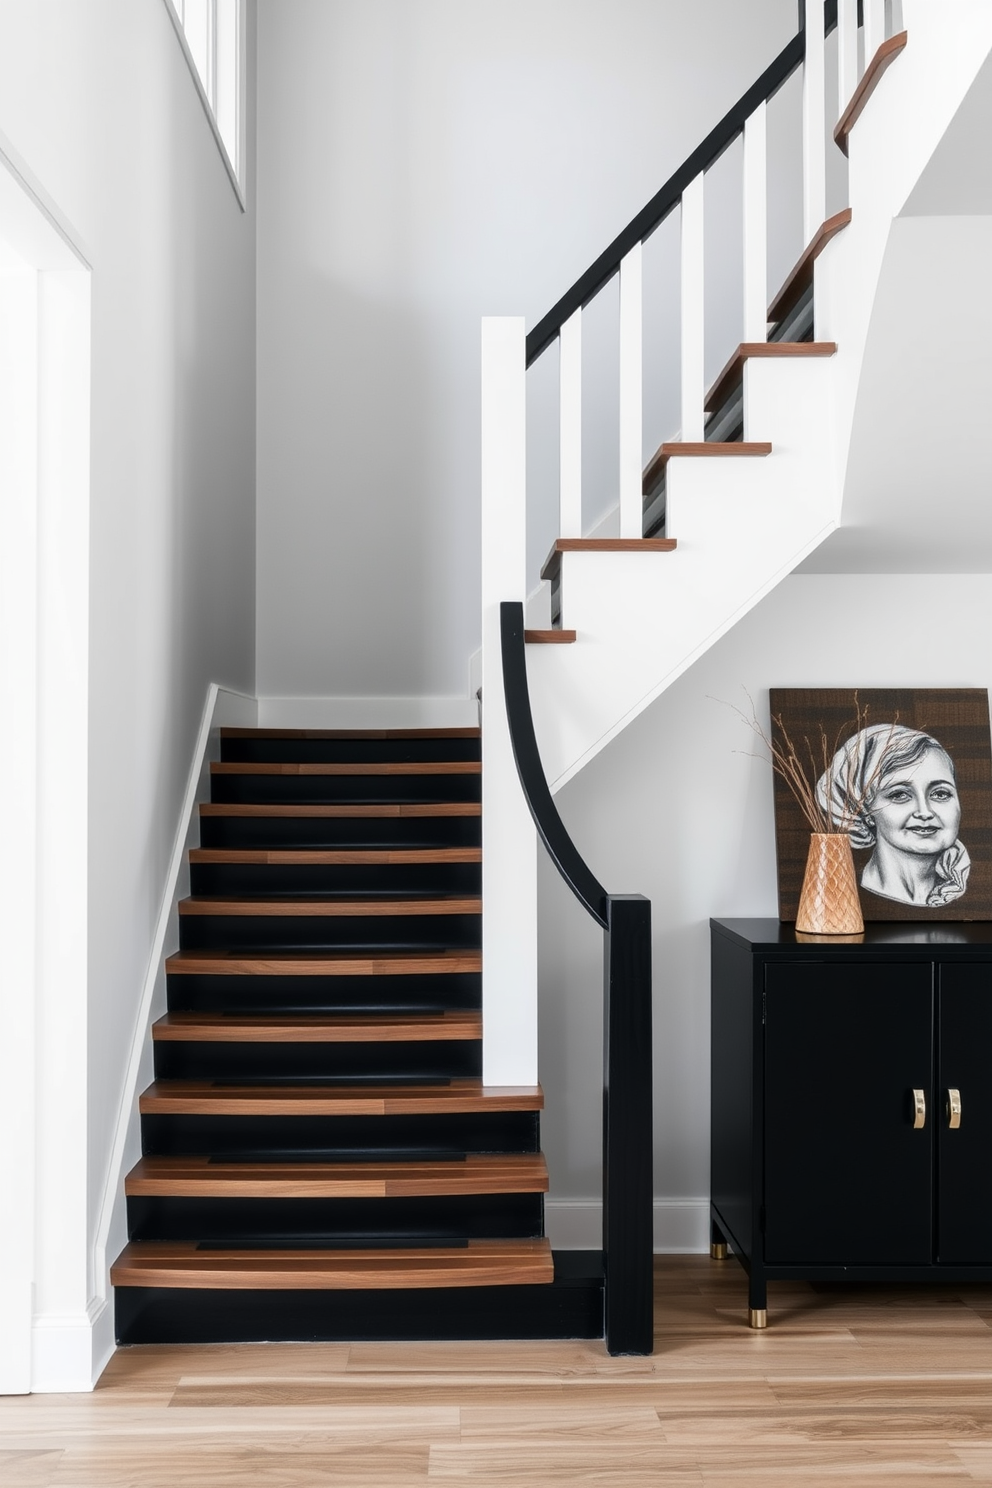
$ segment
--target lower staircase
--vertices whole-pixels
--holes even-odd
[[[153,1026],[155,1081],[140,1098],[143,1157],[126,1178],[129,1243],[113,1267],[118,1342],[602,1336],[603,1284],[600,1254],[552,1253],[543,1229],[547,1170],[540,1146],[541,1089],[484,1087],[481,1080],[481,747],[478,729],[355,732],[227,730],[212,775],[211,802],[201,806],[201,846],[190,853],[191,896],[179,904],[180,949],[167,960],[168,1013]]]

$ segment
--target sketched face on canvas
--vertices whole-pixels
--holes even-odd
[[[933,908],[950,903],[965,895],[970,867],[969,853],[958,837],[961,813],[953,762],[941,743],[927,734],[895,724],[874,724],[851,736],[838,751],[817,784],[817,799],[835,822],[843,822],[854,847],[874,849],[861,877],[861,887],[879,896],[907,904]]]

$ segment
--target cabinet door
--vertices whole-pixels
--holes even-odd
[[[959,964],[940,967],[939,1030],[939,1068],[935,1118],[938,1124],[938,1162],[937,1251],[940,1262],[967,1264],[992,1262],[992,966]],[[949,1124],[948,1091],[960,1092],[960,1125],[952,1129]]]
[[[768,1263],[887,1264],[929,1263],[932,1258],[932,1134],[933,978],[931,964],[818,963],[772,964],[765,969],[765,1258]],[[927,1108],[924,1128],[914,1129],[913,1088],[924,1090]]]

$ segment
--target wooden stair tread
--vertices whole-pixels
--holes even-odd
[[[817,230],[768,308],[767,317],[769,323],[781,321],[793,308],[812,283],[814,263],[828,242],[852,221],[852,209],[847,207],[825,221]]]
[[[668,538],[638,539],[589,539],[559,538],[554,542],[541,572],[541,578],[546,580],[553,579],[560,567],[562,554],[569,552],[614,553],[668,553],[677,549],[677,540]]]
[[[548,1187],[547,1167],[542,1154],[485,1154],[446,1161],[366,1162],[223,1162],[204,1157],[151,1156],[141,1158],[125,1179],[125,1195],[137,1197],[241,1198],[392,1198],[443,1195],[507,1193],[544,1193]]]
[[[544,1238],[512,1240],[471,1240],[464,1246],[381,1249],[283,1250],[198,1249],[195,1244],[144,1241],[129,1243],[111,1268],[111,1284],[121,1286],[250,1289],[343,1289],[549,1284],[554,1274],[550,1242]]]
[[[449,761],[373,762],[261,762],[255,761],[211,762],[211,774],[215,776],[314,776],[319,777],[457,775],[481,775],[481,760],[460,761]]]
[[[541,1087],[484,1086],[478,1079],[452,1080],[447,1085],[384,1085],[322,1087],[301,1083],[295,1086],[223,1085],[207,1081],[157,1080],[139,1098],[140,1114],[223,1116],[254,1115],[351,1115],[384,1116],[411,1114],[463,1114],[473,1112],[538,1111],[544,1108]]]
[[[439,1013],[399,1015],[364,1015],[220,1016],[208,1013],[168,1013],[154,1023],[152,1030],[155,1042],[288,1043],[366,1043],[478,1040],[482,1035],[482,1016],[478,1011],[447,1010]]]
[[[883,74],[907,44],[908,33],[903,31],[882,42],[866,67],[849,103],[837,123],[833,133],[835,142],[844,154],[848,155],[849,139],[851,132]]]
[[[432,952],[391,951],[356,953],[352,951],[290,952],[281,949],[267,952],[215,950],[179,951],[166,959],[166,973],[172,975],[213,975],[358,976],[473,973],[481,972],[481,952],[447,950]]]
[[[362,740],[481,738],[481,730],[476,726],[441,728],[383,729],[319,729],[226,727],[220,729],[221,739],[297,739]]]
[[[204,802],[199,807],[201,817],[242,819],[265,818],[363,819],[368,818],[384,819],[466,817],[481,817],[481,803],[475,802],[345,804],[335,803],[308,804],[282,803],[222,803]]]
[[[327,917],[402,917],[481,914],[482,902],[479,896],[453,896],[447,897],[390,899],[381,897],[348,899],[315,898],[275,900],[192,897],[181,900],[178,907],[181,916],[280,917],[290,918]]]
[[[763,457],[771,453],[771,443],[766,441],[698,442],[669,441],[662,444],[643,471],[642,488],[644,495],[650,495],[658,483],[669,460],[674,457],[714,457]]]
[[[576,642],[577,637],[575,629],[553,629],[524,629],[524,639],[526,644],[568,644]]]
[[[414,848],[368,849],[230,849],[196,848],[189,851],[189,863],[235,864],[300,865],[314,866],[335,865],[466,864],[481,863],[481,848],[444,848],[428,849]]]
[[[741,343],[724,367],[708,393],[704,406],[705,412],[713,412],[721,407],[732,390],[742,380],[744,365],[748,359],[811,358],[827,357],[836,354],[837,347],[835,342],[763,342]]]

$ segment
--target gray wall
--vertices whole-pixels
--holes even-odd
[[[89,1014],[89,1196],[91,1217],[101,1199],[133,1028],[195,737],[210,680],[251,692],[254,687],[254,211],[240,212],[163,0],[0,0],[0,129],[84,242],[93,268],[91,496]],[[87,725],[87,719],[65,718],[65,748]]]
[[[479,442],[479,335],[483,314],[521,314],[533,324],[648,199],[795,31],[795,0],[687,6],[668,0],[308,0],[261,0],[259,20],[258,450],[258,687],[267,696],[450,695],[467,692],[467,657],[478,644]],[[590,511],[614,499],[610,461],[590,464]],[[536,449],[537,474],[550,484],[546,452]],[[798,253],[798,202],[792,243],[782,251]],[[740,335],[731,324],[723,333],[727,350]],[[609,327],[589,335],[608,349]]]
[[[662,1209],[656,1230],[662,1242],[679,1248],[706,1243],[704,1202],[709,1190],[709,917],[777,914],[771,772],[755,740],[729,704],[749,711],[748,692],[767,728],[769,686],[992,686],[992,582],[988,575],[830,575],[791,576],[618,737],[555,799],[579,848],[610,892],[641,892],[652,899],[655,994],[655,1192]],[[555,1202],[595,1198],[599,1190],[601,1003],[601,936],[545,861],[540,878],[541,996],[541,1078],[547,1096],[543,1132]],[[673,1201],[698,1199],[686,1215]]]

